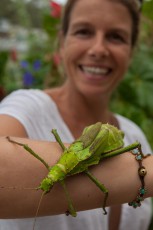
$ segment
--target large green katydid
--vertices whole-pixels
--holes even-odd
[[[102,206],[105,214],[107,214],[105,208],[108,195],[108,191],[103,184],[98,181],[88,170],[90,166],[98,164],[101,160],[107,158],[115,156],[131,150],[135,148],[140,147],[140,143],[136,142],[123,148],[124,143],[123,139],[125,134],[120,130],[113,126],[109,124],[103,124],[100,122],[97,123],[89,126],[84,129],[82,135],[76,140],[67,148],[65,147],[60,138],[60,137],[55,129],[52,130],[54,137],[61,147],[63,151],[63,153],[60,158],[55,165],[51,167],[39,156],[31,149],[28,145],[17,142],[7,137],[10,142],[23,146],[27,151],[43,163],[49,172],[46,178],[45,177],[38,188],[38,189],[42,189],[43,193],[48,193],[56,182],[60,182],[64,189],[68,203],[68,210],[66,213],[71,215],[75,217],[76,213],[69,195],[64,182],[67,176],[69,176],[80,173],[85,173],[99,188],[105,195],[104,201]]]

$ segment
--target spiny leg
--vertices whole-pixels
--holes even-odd
[[[32,155],[44,164],[45,167],[49,170],[50,170],[50,168],[46,161],[37,154],[26,144],[21,143],[13,140],[8,136],[5,138],[7,138],[9,142],[16,144],[21,146]]]
[[[68,204],[68,211],[66,211],[66,215],[70,215],[69,214],[74,217],[78,216],[77,215],[74,207],[73,206],[71,198],[65,184],[64,180],[60,181],[60,182],[64,190],[65,194]]]
[[[104,215],[108,214],[107,213],[106,208],[105,210],[106,204],[106,203],[108,196],[108,190],[103,184],[99,182],[97,178],[92,175],[87,169],[85,172],[88,177],[93,181],[104,194],[105,195],[102,207],[104,211]]]
[[[125,147],[112,151],[106,153],[101,155],[100,159],[103,160],[101,159],[110,158],[121,154],[132,150],[136,148],[141,148],[141,144],[139,142],[135,142],[135,143],[129,145]]]

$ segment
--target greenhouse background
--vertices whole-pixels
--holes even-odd
[[[57,49],[58,47],[58,36],[62,6],[60,3],[65,1],[59,0],[55,1],[41,0],[0,0],[0,100],[13,91],[22,88],[41,88],[54,87],[62,83],[64,76]],[[110,106],[113,111],[129,118],[139,125],[146,135],[153,150],[153,66],[153,0],[146,0],[143,5],[142,14],[143,14],[141,28],[140,40],[135,50],[132,62],[128,72],[121,84],[113,95]],[[149,229],[153,229],[152,225]]]

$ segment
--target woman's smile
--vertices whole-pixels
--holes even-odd
[[[82,73],[88,78],[92,80],[92,79],[95,80],[102,80],[103,78],[108,77],[111,72],[111,68],[105,67],[91,66],[79,65],[79,67]]]

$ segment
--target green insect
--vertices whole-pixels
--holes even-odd
[[[99,122],[95,124],[87,127],[83,131],[82,135],[76,140],[67,148],[63,144],[56,130],[53,128],[52,132],[56,140],[62,148],[63,152],[60,158],[55,165],[51,167],[38,155],[27,145],[11,140],[8,136],[7,139],[11,142],[23,146],[27,151],[43,163],[49,172],[46,178],[43,179],[38,188],[42,190],[44,194],[49,192],[52,188],[55,183],[60,182],[64,189],[68,203],[68,211],[66,211],[67,216],[69,214],[74,217],[77,215],[72,203],[71,199],[64,182],[67,176],[71,176],[80,173],[85,173],[99,188],[105,195],[104,201],[102,205],[103,211],[104,209],[104,214],[107,214],[105,207],[108,196],[108,189],[93,176],[89,171],[89,167],[97,164],[103,159],[115,156],[131,150],[140,146],[139,141],[125,147],[124,148],[124,140],[123,142],[124,134],[122,131],[111,125]]]

